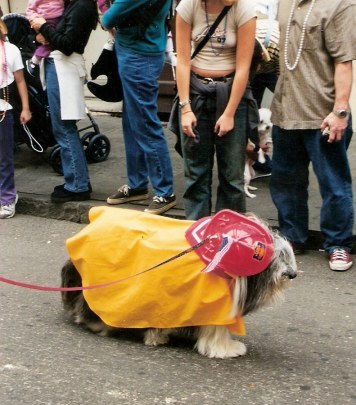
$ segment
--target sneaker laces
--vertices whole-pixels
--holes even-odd
[[[330,258],[331,261],[348,261],[349,259],[349,257],[348,252],[343,249],[339,248],[337,248],[331,253]]]
[[[153,202],[161,203],[166,202],[168,201],[163,197],[161,196],[154,196],[153,198]]]
[[[123,193],[123,194],[127,196],[129,195],[129,191],[130,189],[128,185],[124,185],[118,189],[118,191]]]

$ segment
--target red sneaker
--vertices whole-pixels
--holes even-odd
[[[344,271],[349,269],[353,264],[352,258],[351,254],[346,251],[345,249],[341,248],[337,248],[333,250],[329,256],[329,265],[331,270],[338,271]]]

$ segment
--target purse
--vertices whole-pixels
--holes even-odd
[[[87,86],[89,90],[93,95],[102,100],[108,102],[118,102],[123,100],[123,94],[121,82],[118,71],[118,62],[115,49],[108,49],[104,47],[96,63],[92,65],[90,73],[92,80],[93,80],[102,75],[107,77],[107,81],[105,85],[100,85],[92,81],[88,81]]]

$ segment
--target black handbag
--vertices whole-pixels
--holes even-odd
[[[87,82],[87,86],[89,90],[93,95],[102,100],[108,102],[117,102],[122,101],[123,95],[121,81],[118,71],[118,60],[117,60],[115,48],[111,50],[104,48],[101,53],[96,63],[92,67],[90,73],[92,80],[93,80],[102,75],[107,77],[107,81],[105,85],[100,85],[92,81]]]

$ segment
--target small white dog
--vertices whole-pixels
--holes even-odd
[[[257,161],[263,164],[266,162],[265,155],[265,150],[272,144],[271,131],[273,125],[271,121],[271,113],[270,109],[266,108],[259,108],[259,114],[260,120],[258,126],[259,141],[259,145],[258,156]],[[247,156],[245,164],[244,181],[244,189],[247,196],[254,199],[257,196],[249,191],[258,189],[250,185],[251,180],[255,179],[255,172],[253,168],[254,160]],[[255,144],[253,144],[249,139],[248,146],[252,151],[255,147]]]

